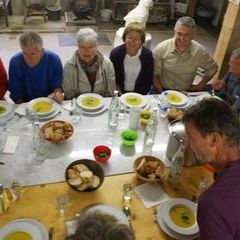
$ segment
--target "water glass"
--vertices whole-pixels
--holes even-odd
[[[208,177],[207,177],[204,176],[200,178],[199,187],[198,192],[199,190],[199,195],[205,191],[208,187],[209,186],[209,182]]]
[[[31,124],[34,124],[37,120],[38,122],[38,118],[36,112],[35,112],[31,110],[27,107],[26,108],[26,118],[28,119]]]
[[[119,106],[119,119],[122,120],[126,118],[126,108],[124,104],[122,103],[120,103]]]
[[[73,117],[73,121],[75,122],[79,122],[81,120],[82,116],[82,109],[76,104],[73,110],[72,109]]]
[[[123,185],[123,199],[125,203],[128,202],[130,202],[132,198],[133,189],[134,189],[133,185],[128,183],[124,184]]]
[[[22,196],[22,184],[17,180],[13,180],[10,184],[10,191],[12,195],[13,200],[20,200]]]
[[[64,213],[68,212],[69,202],[69,197],[65,195],[60,195],[62,196],[58,196],[56,200],[57,204],[57,208],[60,214],[66,214]]]
[[[160,97],[159,97],[161,100],[159,106],[159,113],[160,117],[165,118],[166,118],[169,107],[169,105],[165,95],[163,94],[162,93]]]
[[[44,161],[47,157],[47,152],[46,141],[40,137],[39,138],[34,140],[33,151],[33,159],[39,162],[40,162]]]
[[[1,118],[0,119],[0,131],[1,133],[6,131],[7,129],[7,120],[5,119],[3,118],[5,117]]]

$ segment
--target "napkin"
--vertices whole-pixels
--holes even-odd
[[[2,151],[3,153],[7,153],[11,154],[15,153],[17,145],[18,145],[19,137],[20,136],[8,136],[4,147]]]
[[[26,114],[26,104],[22,103],[24,104],[20,104],[19,107],[18,106],[15,110],[15,112],[21,116],[25,116]]]
[[[65,222],[66,228],[66,232],[67,236],[69,236],[75,233],[77,226],[77,220],[75,219],[71,220],[69,220]]]
[[[166,193],[161,187],[158,183],[144,183],[144,184],[136,186],[134,189],[134,190],[146,208],[150,208],[168,200],[169,198],[169,197]]]

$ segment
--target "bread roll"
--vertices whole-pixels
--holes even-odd
[[[97,188],[99,186],[100,182],[100,178],[98,176],[94,175],[93,177],[93,181],[92,181],[91,185],[88,186],[91,188]]]
[[[72,186],[78,187],[79,186],[83,183],[83,180],[79,177],[73,177],[68,179],[68,183]]]
[[[86,165],[82,164],[77,164],[73,166],[73,170],[74,169],[80,172],[85,171],[89,171],[89,169]]]

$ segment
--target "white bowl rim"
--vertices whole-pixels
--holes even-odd
[[[187,228],[184,228],[177,225],[173,222],[169,214],[170,211],[174,206],[179,205],[183,205],[187,207],[192,209],[195,215],[195,219],[196,217],[197,211],[197,205],[191,201],[187,199],[181,198],[170,198],[164,205],[162,211],[164,218],[163,218],[168,227],[172,229],[174,231],[178,233],[186,235],[190,235],[195,234],[199,232],[199,229],[196,218],[195,220],[195,222],[191,227]]]

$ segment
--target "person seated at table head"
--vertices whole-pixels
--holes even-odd
[[[62,81],[62,64],[59,56],[52,52],[44,49],[43,45],[43,41],[41,37],[38,33],[29,31],[22,34],[19,39],[20,45],[22,51],[16,54],[11,58],[9,68],[9,86],[10,96],[15,103],[27,102],[35,98],[40,97],[46,97],[51,94],[56,101],[60,102],[63,100],[63,96],[61,87]]]
[[[219,79],[213,81],[212,86],[215,91],[216,95],[220,97],[232,105],[237,112],[240,113],[240,47],[232,52],[229,61],[229,67],[228,71],[223,78],[223,79],[219,80]]]
[[[213,77],[217,70],[217,65],[204,46],[193,40],[196,30],[196,25],[193,18],[185,16],[178,19],[175,25],[173,38],[166,40],[160,43],[153,49],[154,63],[154,88],[155,92],[161,92],[164,90],[169,89],[183,91],[203,91],[208,81]],[[204,71],[204,75],[202,79],[198,84],[194,84],[194,79],[196,75],[198,68],[200,68]]]
[[[128,24],[123,33],[122,37],[124,44],[116,47],[111,51],[110,56],[110,60],[113,62],[116,76],[116,81],[117,87],[120,93],[131,92],[136,92],[142,94],[147,94],[151,88],[153,76],[153,58],[151,50],[150,50],[143,46],[145,39],[145,29],[142,24],[137,22],[133,22]]]
[[[110,60],[98,51],[98,35],[93,29],[89,28],[81,28],[78,32],[76,36],[77,40],[78,48],[73,54],[69,60],[65,63],[64,67],[63,88],[65,96],[65,99],[71,99],[77,97],[81,94],[86,93],[96,93],[106,97],[112,96],[115,89],[116,89],[115,76],[113,65]]]
[[[202,101],[185,112],[183,118],[187,136],[188,143],[198,159],[199,162],[204,163],[208,162],[214,165],[218,170],[218,174],[213,184],[204,192],[200,196],[198,204],[198,208],[197,219],[200,231],[200,240],[207,240],[220,239],[235,240],[240,239],[240,204],[239,206],[240,193],[239,189],[240,183],[240,154],[239,145],[240,127],[238,115],[229,104],[221,100],[214,98],[209,98]]]
[[[0,99],[1,101],[4,97],[5,93],[6,93],[8,84],[6,71],[1,59],[0,57]]]
[[[134,240],[135,238],[133,233],[127,225],[119,223],[117,219],[113,216],[108,214],[97,211],[96,212],[88,213],[81,213],[79,217],[78,218],[77,224],[77,228],[74,234],[66,238],[68,240]]]

